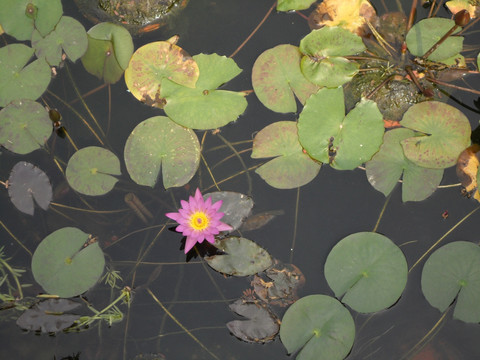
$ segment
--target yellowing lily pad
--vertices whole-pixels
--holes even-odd
[[[296,360],[343,360],[348,354],[353,344],[355,333],[355,325],[352,317],[348,310],[338,301],[331,297],[324,295],[310,295],[300,299],[288,308],[282,320],[280,331],[280,337],[289,354],[297,352]]]
[[[400,142],[407,138],[413,137],[416,135],[411,129],[401,129],[396,129],[386,132],[380,149],[366,165],[366,172],[367,178],[371,185],[386,196],[388,196],[398,182],[403,172],[402,193],[402,199],[404,202],[409,201],[422,201],[432,194],[440,183],[443,176],[443,169],[432,169],[421,167],[408,160],[405,156]]]
[[[66,171],[66,177],[69,184],[73,189],[83,194],[94,196],[103,195],[112,190],[118,179],[112,175],[121,175],[120,167],[120,163],[117,157],[113,153],[106,149],[99,147],[92,146],[78,150],[69,160]]]
[[[383,118],[375,102],[363,98],[345,117],[343,88],[339,87],[335,89],[323,88],[309,98],[298,120],[298,134],[300,143],[311,157],[321,162],[330,164],[337,169],[344,170],[353,169],[367,161],[377,152],[382,142],[384,133]]]
[[[0,48],[0,107],[4,107],[13,100],[27,99],[34,100],[41,96],[48,86],[51,78],[51,70],[45,59],[38,59],[28,63],[34,53],[34,49],[22,44],[11,44]]]
[[[55,29],[43,38],[38,30],[34,30],[32,37],[32,46],[35,50],[35,53],[38,58],[44,57],[49,64],[53,66],[58,66],[62,60],[62,49],[69,59],[74,62],[82,56],[86,52],[88,45],[87,35],[83,26],[81,23],[71,17],[63,16],[55,27]]]
[[[442,169],[455,165],[459,155],[470,143],[471,126],[468,119],[461,111],[447,104],[436,101],[428,101],[413,105],[404,115],[401,124],[405,127],[420,132],[421,136],[416,136],[406,139],[401,142],[405,156],[410,160],[419,166],[431,168]]]
[[[318,90],[318,87],[307,80],[301,71],[300,66],[300,61],[302,56],[297,47],[289,44],[283,44],[267,50],[262,53],[255,62],[252,71],[252,83],[255,93],[261,102],[268,108],[274,111],[284,113],[297,111],[297,107],[295,95],[303,105],[307,98],[312,94]]]
[[[189,182],[197,170],[200,158],[200,145],[197,137],[194,132],[171,121],[168,117],[156,116],[142,122],[136,126],[126,141],[124,152],[125,162],[128,171],[132,179],[138,184],[154,187],[159,177],[161,169],[163,177],[163,185],[166,189],[175,186],[181,186]]]
[[[52,124],[49,118],[48,112],[37,102],[30,100],[15,100],[6,107],[0,110],[0,144],[11,151],[20,154],[27,154],[42,147],[52,133]]]
[[[366,313],[378,311],[387,308],[396,302],[405,288],[407,277],[407,265],[405,257],[400,249],[389,239],[381,234],[370,232],[361,232],[347,236],[335,245],[329,254],[325,263],[325,278],[338,299],[343,296],[342,302],[359,312]]]
[[[167,79],[162,80],[160,97],[166,101],[164,109],[167,115],[175,122],[186,127],[194,129],[214,129],[225,125],[237,119],[239,115],[243,113],[247,105],[245,97],[246,93],[221,90],[215,90],[221,85],[229,81],[238,75],[241,71],[233,59],[215,54],[200,54],[193,57],[199,68],[200,75],[194,88],[185,87]]]
[[[164,104],[159,100],[161,81],[165,78],[181,85],[193,88],[199,76],[199,69],[194,59],[184,50],[175,44],[179,37],[175,37],[165,41],[153,42],[145,45],[136,50],[130,61],[129,65],[125,73],[125,81],[127,86],[133,95],[139,100],[148,104],[162,108]]]
[[[88,49],[81,59],[82,63],[87,71],[108,83],[114,83],[118,81],[127,67],[133,52],[133,42],[130,33],[122,26],[110,23],[99,23],[90,29],[87,34],[88,42]]]
[[[104,255],[97,242],[84,247],[90,236],[77,228],[67,227],[58,230],[52,233],[42,240],[38,246],[32,258],[32,270],[35,280],[50,294],[54,294],[60,297],[72,297],[81,294],[86,291],[97,282],[103,271],[105,263]]]
[[[425,263],[422,273],[421,285],[424,296],[431,305],[443,312],[455,301],[455,309],[453,315],[454,318],[467,322],[476,323],[480,323],[480,247],[476,244],[464,241],[457,241],[443,246],[434,252]]]
[[[422,56],[456,24],[453,20],[442,18],[428,18],[420,21],[411,28],[406,37],[406,41],[409,51],[416,56]],[[463,36],[449,36],[428,58],[429,60],[436,61],[441,61],[456,55],[462,51],[463,45]],[[461,28],[458,28],[454,33],[460,32]]]
[[[295,188],[306,184],[312,180],[317,175],[320,170],[321,164],[311,159],[303,150],[298,140],[297,129],[296,122],[286,121],[279,121],[267,126],[258,133],[254,139],[251,158],[264,158],[275,157],[274,159],[259,167],[256,171],[268,184],[276,188],[285,189]]]

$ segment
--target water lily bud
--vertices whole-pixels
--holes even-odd
[[[457,26],[463,27],[469,23],[470,19],[470,15],[468,11],[464,9],[455,14],[454,19]]]

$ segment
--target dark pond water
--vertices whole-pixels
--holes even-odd
[[[176,210],[174,203],[187,197],[197,185],[204,191],[216,190],[205,168],[190,181],[190,189],[177,188],[167,192],[159,186],[152,190],[132,183],[123,165],[123,175],[113,191],[106,195],[87,199],[92,208],[100,210],[125,209],[124,195],[134,191],[155,216],[146,226],[130,211],[111,214],[84,212],[56,207],[45,212],[37,209],[34,218],[21,213],[11,204],[6,191],[1,192],[0,220],[32,253],[43,237],[64,226],[74,226],[97,236],[104,250],[108,266],[120,272],[123,279],[119,286],[130,286],[134,291],[131,306],[119,305],[125,319],[110,326],[99,321],[86,331],[50,336],[24,332],[15,324],[16,314],[0,312],[0,359],[58,359],[80,352],[80,359],[132,359],[143,353],[143,359],[290,359],[279,338],[265,345],[243,343],[231,335],[225,325],[229,321],[240,318],[228,309],[228,304],[239,298],[244,290],[251,288],[251,278],[225,277],[211,269],[198,258],[186,258],[180,247],[180,235],[172,231],[159,232],[166,219],[163,213]],[[386,202],[385,196],[369,185],[364,170],[340,171],[324,166],[313,181],[297,190],[280,190],[270,187],[253,171],[221,181],[243,170],[243,165],[224,144],[221,138],[208,132],[204,144],[206,160],[211,166],[225,158],[230,158],[212,170],[221,190],[235,191],[250,195],[255,201],[254,213],[280,210],[284,213],[260,229],[245,234],[282,262],[296,264],[305,276],[306,282],[298,295],[323,294],[334,296],[324,277],[323,268],[328,253],[339,240],[352,233],[373,230]],[[400,359],[431,330],[434,334],[416,359],[480,359],[480,326],[452,319],[451,310],[439,327],[434,327],[443,315],[425,300],[420,287],[422,262],[409,273],[406,290],[392,308],[370,315],[359,314],[351,310],[356,326],[355,342],[348,359]],[[173,34],[180,34],[179,45],[191,54],[205,53],[232,54],[258,24],[273,4],[271,0],[192,0],[171,29],[149,33],[135,39],[136,48],[149,42],[166,39]],[[401,246],[410,267],[438,240],[479,204],[462,197],[459,186],[439,189],[427,201],[402,203],[400,186],[394,190],[376,230]],[[129,134],[138,123],[162,112],[141,104],[128,93],[123,79],[111,87],[111,114],[109,118],[109,97],[107,87],[84,99],[108,135],[108,146],[123,160],[123,147]],[[224,87],[235,91],[251,89],[251,67],[260,53],[279,44],[296,44],[310,31],[306,20],[296,13],[273,13],[234,59],[243,72]],[[80,208],[87,208],[78,196],[65,185],[65,181],[49,154],[40,150],[24,157],[3,150],[1,156],[0,179],[7,179],[14,164],[22,160],[29,161],[46,171],[56,191],[54,202]],[[222,128],[220,135],[231,143],[251,140],[256,132],[273,122],[281,120],[296,120],[297,114],[277,114],[264,107],[254,95],[249,94],[247,111],[236,121]],[[2,244],[11,264],[27,269],[21,280],[34,286],[25,289],[25,296],[34,296],[43,290],[34,282],[30,267],[30,256],[2,229]],[[79,147],[98,145],[76,116],[50,93],[44,98],[62,113],[65,126]],[[84,116],[89,116],[78,100],[65,69],[61,69],[49,89]],[[479,212],[474,214],[452,231],[440,244],[461,240],[478,243]],[[68,64],[81,94],[96,88],[103,83],[85,71],[80,63]],[[102,283],[86,293],[86,299],[100,310],[118,296],[118,290],[112,291]],[[466,106],[461,107],[475,129],[478,122],[478,111],[472,95],[457,92],[453,95]],[[74,151],[65,140],[58,138],[49,142],[59,159],[66,162]],[[87,29],[91,26],[70,2],[64,2],[64,12],[82,22]],[[147,291],[147,287],[178,321],[197,338],[197,342],[172,320]],[[454,168],[445,171],[441,185],[458,183]],[[247,169],[260,163],[246,151],[241,155]],[[250,141],[235,146],[238,151],[252,147]],[[275,312],[281,318],[286,308],[275,307]],[[388,1],[388,8],[397,9],[394,1]],[[466,44],[475,45],[473,38],[467,38]],[[466,80],[475,87],[476,77]],[[383,13],[383,6],[377,1],[377,10]],[[426,10],[420,9],[418,17],[425,16]],[[441,216],[446,210],[449,215],[446,220]]]

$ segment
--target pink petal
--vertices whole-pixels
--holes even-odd
[[[167,216],[169,218],[178,222],[178,219],[182,218],[181,217],[180,213],[173,212],[171,213],[166,213],[165,216]]]
[[[218,200],[220,201],[215,202],[211,207],[213,210],[218,211],[222,205],[223,204],[223,200]]]
[[[221,231],[229,231],[234,229],[229,225],[221,222],[217,227],[218,230]]]
[[[181,207],[186,210],[188,210],[186,211],[190,210],[190,205],[187,201],[183,200],[181,200],[180,203],[181,203]]]
[[[206,239],[209,243],[214,244],[215,240],[214,236],[212,235],[208,235],[207,234]]]
[[[187,253],[193,248],[197,241],[196,240],[194,237],[187,237],[185,245],[185,249],[184,250],[185,254]]]
[[[204,204],[206,208],[210,208],[211,207],[211,203],[212,201],[210,196],[205,202],[205,204]]]

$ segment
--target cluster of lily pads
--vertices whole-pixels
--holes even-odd
[[[190,55],[177,45],[178,37],[146,44],[135,51],[130,33],[117,25],[102,22],[86,32],[79,22],[63,15],[60,0],[7,0],[0,14],[0,24],[5,32],[20,41],[30,40],[31,47],[24,44],[8,44],[0,50],[0,144],[12,152],[23,155],[44,147],[53,130],[49,112],[37,100],[47,89],[53,72],[66,60],[81,60],[87,71],[112,85],[124,75],[127,87],[137,100],[166,113],[142,121],[133,130],[125,143],[123,159],[130,178],[138,185],[155,187],[161,175],[164,189],[182,186],[190,182],[200,165],[201,149],[196,130],[213,130],[237,120],[247,107],[246,93],[218,89],[242,72],[233,59],[216,54]],[[252,159],[273,158],[255,170],[259,176],[276,189],[289,189],[303,186],[315,178],[325,163],[339,170],[351,170],[365,164],[367,178],[374,188],[388,195],[402,177],[402,201],[420,201],[431,195],[441,182],[444,169],[456,165],[459,154],[470,145],[471,125],[462,111],[434,99],[414,104],[401,116],[401,128],[385,131],[385,115],[374,100],[363,97],[350,108],[346,107],[344,86],[358,76],[361,67],[379,60],[363,53],[368,49],[360,36],[340,26],[325,26],[306,35],[298,45],[282,44],[260,53],[252,70],[252,85],[257,98],[270,110],[280,113],[298,113],[298,121],[278,121],[259,131],[253,140]],[[350,351],[355,335],[354,321],[345,304],[358,313],[373,313],[390,307],[398,301],[407,282],[407,263],[401,250],[385,236],[370,231],[348,235],[332,249],[324,266],[326,280],[338,299],[320,294],[307,296],[293,303],[279,323],[267,303],[251,299],[232,305],[232,310],[249,317],[251,322],[229,323],[229,330],[245,341],[264,342],[273,339],[278,331],[288,353],[298,352],[297,359],[343,359]],[[82,294],[96,283],[104,271],[104,254],[97,242],[77,228],[62,228],[47,236],[36,249],[32,261],[33,276],[46,292],[66,298]],[[467,322],[480,323],[479,275],[473,269],[480,267],[480,250],[474,243],[456,242],[436,250],[426,262],[422,274],[422,290],[428,302],[443,312],[456,299],[454,317]],[[271,297],[276,286],[286,286],[290,297],[296,288],[273,276],[282,271],[266,250],[244,237],[227,236],[216,240],[215,245],[222,253],[204,258],[210,266],[221,273],[234,276],[264,275],[272,280]],[[78,150],[69,159],[64,175],[72,189],[84,195],[99,196],[111,191],[122,174],[120,159],[106,147],[90,146]],[[21,211],[34,215],[34,199],[41,208],[48,209],[52,190],[46,174],[31,164],[21,161],[12,169],[8,191],[14,205]],[[429,18],[415,24],[406,35],[406,45],[413,56],[421,57],[455,24],[453,20]],[[455,36],[446,40],[425,60],[449,66],[462,63],[463,37]],[[254,203],[245,196],[236,194],[223,203],[224,220],[236,231],[248,215]],[[277,11],[309,9],[312,0],[278,0]],[[81,319],[74,316],[63,318],[62,327],[47,331],[58,331]],[[70,311],[75,304],[52,304],[56,312]],[[226,193],[207,194],[215,200],[225,199]],[[18,325],[31,329],[31,324],[23,318]],[[58,257],[51,257],[53,247]],[[270,319],[265,332],[265,318]],[[20,184],[19,178],[30,180]],[[119,299],[128,297],[125,291]],[[277,301],[287,301],[275,295]]]

